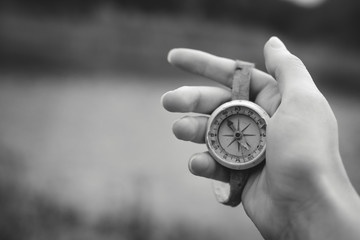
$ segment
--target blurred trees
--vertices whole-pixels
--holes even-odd
[[[342,41],[346,40],[346,44],[351,43],[355,45],[360,40],[360,36],[357,32],[357,25],[360,21],[360,2],[357,0],[328,0],[323,4],[315,8],[301,8],[286,1],[276,0],[186,0],[179,1],[175,0],[70,0],[56,1],[36,0],[32,1],[22,0],[3,0],[0,4],[0,8],[8,7],[25,9],[34,12],[43,14],[58,15],[66,14],[83,15],[89,14],[100,6],[106,4],[113,6],[116,8],[137,10],[151,12],[192,16],[210,19],[230,21],[236,23],[261,25],[268,28],[272,28],[285,34],[299,38],[307,39],[311,38],[326,37],[330,41]]]

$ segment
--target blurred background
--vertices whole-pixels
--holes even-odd
[[[225,57],[255,62],[258,68],[265,70],[262,52],[264,43],[273,35],[279,36],[293,52],[304,61],[320,89],[328,99],[337,117],[339,125],[341,153],[347,170],[356,189],[360,190],[360,164],[358,158],[360,152],[359,97],[360,83],[360,38],[358,27],[360,20],[360,2],[356,0],[222,0],[102,0],[51,1],[1,0],[0,5],[0,239],[8,240],[35,239],[207,239],[263,239],[241,208],[233,209],[222,206],[215,201],[209,181],[192,176],[187,169],[188,157],[196,152],[205,151],[205,146],[177,141],[171,133],[172,121],[183,115],[167,113],[161,106],[160,97],[165,92],[184,85],[214,84],[205,79],[182,72],[168,65],[166,58],[168,50],[178,47],[195,48]]]

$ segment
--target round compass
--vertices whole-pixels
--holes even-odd
[[[266,142],[266,128],[269,117],[267,113],[259,106],[247,100],[234,100],[218,107],[212,114],[208,122],[206,138],[206,142],[210,153],[217,162],[226,167],[231,169],[238,170],[248,169],[257,165],[264,160],[265,156]]]

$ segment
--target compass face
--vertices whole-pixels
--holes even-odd
[[[252,102],[241,100],[235,100],[224,104],[214,111],[209,120],[208,125],[206,139],[207,144],[210,154],[221,164],[226,167],[239,170],[254,167],[265,159],[266,139],[266,127],[269,117],[265,111],[260,107]]]

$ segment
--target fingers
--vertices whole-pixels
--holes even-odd
[[[221,181],[225,182],[229,182],[230,175],[229,170],[217,163],[211,156],[208,152],[203,152],[205,153],[198,153],[192,156],[189,161],[189,170],[195,175],[203,177]]]
[[[168,56],[168,60],[171,64],[184,70],[193,73],[200,75],[213,80],[228,87],[232,87],[232,77],[236,65],[235,61],[225,58],[215,56],[201,51],[181,48],[182,49],[174,49],[169,52]],[[257,96],[260,91],[266,86],[270,84],[276,84],[276,81],[268,74],[254,68],[252,72],[251,89],[251,96]]]
[[[181,140],[194,142],[195,143],[205,143],[206,126],[207,126],[208,117],[202,116],[190,117],[192,116],[186,116],[182,118],[173,123],[173,132],[176,137]]]
[[[175,66],[186,71],[197,74],[216,81],[225,85],[225,86],[231,87],[231,76],[235,68],[235,62],[232,60],[215,56],[198,50],[186,49],[174,49],[169,52],[168,57],[168,61]]]
[[[294,93],[294,91],[301,89],[316,90],[316,87],[309,73],[304,65],[300,59],[293,55],[288,51],[283,43],[276,37],[272,37],[265,45],[264,50],[265,61],[268,72],[277,80],[281,94],[282,94],[283,98]]]
[[[168,92],[163,95],[161,99],[162,104],[167,111],[174,112],[192,112],[205,114],[209,114],[213,112],[216,108],[222,104],[231,100],[231,94],[228,90],[217,87],[199,87],[194,86],[190,87],[181,87],[173,91]],[[255,102],[260,105],[263,109],[271,115],[275,112],[281,100],[276,83],[274,84],[269,84],[263,88],[263,89],[256,97]]]
[[[182,87],[172,91],[168,92],[163,95],[161,100],[164,108],[171,112],[191,112],[202,113],[207,114],[213,112],[218,106],[227,101],[231,100],[231,93],[227,90],[221,88],[215,87]]]

